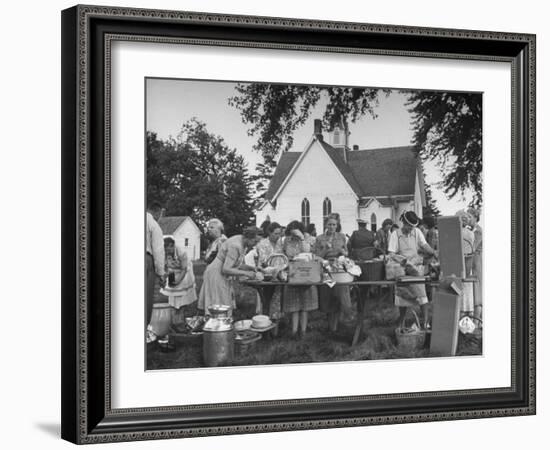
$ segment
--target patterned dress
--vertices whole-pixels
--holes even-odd
[[[283,311],[287,312],[310,311],[318,309],[319,305],[317,287],[315,286],[284,286],[284,293]],[[284,238],[283,247],[283,252],[290,260],[300,253],[310,252],[311,250],[308,242],[292,236]]]
[[[211,242],[206,251],[205,256],[205,260],[207,264],[210,264],[215,259],[218,252],[221,246],[227,239],[227,238],[223,233],[221,236],[216,239],[212,242]]]
[[[283,290],[281,286],[267,286],[263,288],[266,304],[263,308],[267,310],[262,312],[268,315],[273,319],[279,319],[282,315],[281,307]],[[275,244],[270,241],[269,238],[263,238],[256,246],[258,257],[258,265],[262,267],[266,266],[269,258],[272,254],[279,254],[283,253],[283,243],[281,238]]]
[[[258,257],[258,263],[261,267],[265,266],[269,257],[273,254],[278,254],[283,253],[283,246],[282,239],[280,239],[274,244],[267,238],[263,238],[256,246]]]
[[[198,309],[204,309],[207,314],[209,307],[215,304],[227,305],[235,308],[236,304],[234,286],[234,277],[223,275],[223,269],[224,265],[228,265],[232,268],[237,268],[241,266],[244,260],[244,248],[242,235],[237,235],[228,239],[222,243],[213,262],[208,265],[204,273],[202,286],[199,294]]]
[[[349,316],[351,313],[351,298],[349,286],[335,286],[331,288],[326,286],[320,286],[319,293],[319,308],[322,312],[329,313],[336,313],[340,311]],[[315,253],[323,259],[330,250],[334,250],[344,255],[348,254],[346,243],[346,236],[342,233],[337,232],[331,235],[323,234],[317,237],[315,245]]]

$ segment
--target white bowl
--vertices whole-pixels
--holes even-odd
[[[241,320],[236,322],[235,321],[234,326],[235,330],[240,331],[248,330],[251,328],[252,324],[252,320]]]
[[[265,328],[271,325],[271,321],[268,316],[262,315],[257,315],[252,318],[252,324],[251,324],[253,328]]]

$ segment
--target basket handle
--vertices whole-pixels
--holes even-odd
[[[418,329],[422,329],[419,318],[414,308],[410,308],[414,316],[416,324],[417,324],[418,328]]]

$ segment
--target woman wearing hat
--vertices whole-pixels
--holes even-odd
[[[244,257],[247,250],[253,247],[262,239],[263,231],[256,227],[246,227],[241,235],[233,236],[222,243],[216,256],[212,263],[208,265],[204,273],[202,286],[199,295],[198,308],[208,313],[208,308],[215,304],[229,305],[233,308],[236,307],[233,283],[235,277],[243,276],[249,279],[256,279],[256,274],[255,269],[244,265]]]
[[[419,275],[423,275],[423,258],[419,253],[419,251],[436,256],[436,251],[431,248],[427,243],[423,234],[417,227],[421,221],[414,211],[406,211],[401,216],[402,227],[391,234],[388,244],[388,251],[389,257],[398,261],[404,266],[409,274]],[[395,291],[395,305],[399,307],[400,321],[400,326],[403,327],[407,308],[420,305],[423,318],[423,325],[427,328],[428,320],[428,300],[424,284],[414,284],[406,287],[397,287]]]

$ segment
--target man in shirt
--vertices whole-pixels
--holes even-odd
[[[148,206],[146,214],[146,252],[145,256],[146,262],[146,280],[147,284],[146,295],[146,328],[150,321],[152,313],[154,298],[155,282],[158,277],[160,284],[163,284],[165,273],[164,269],[165,263],[164,241],[162,231],[157,221],[160,217],[162,212],[162,207],[157,201]]]
[[[388,245],[388,254],[390,258],[404,266],[406,275],[423,276],[423,258],[420,253],[437,256],[437,252],[428,245],[422,233],[417,227],[421,221],[413,211],[406,211],[401,216],[402,228],[397,230],[391,234]],[[399,307],[399,319],[400,327],[403,328],[406,314],[408,307],[414,307],[419,304],[423,318],[423,327],[428,328],[428,318],[429,306],[424,284],[411,284],[407,286],[397,286],[395,290],[395,305]]]

